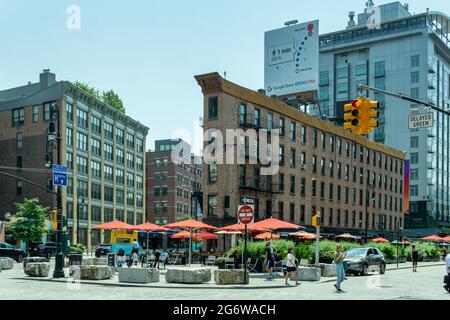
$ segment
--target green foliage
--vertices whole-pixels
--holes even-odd
[[[84,253],[85,249],[85,247],[81,244],[75,244],[70,246],[70,253],[75,253],[80,254]]]
[[[123,102],[115,91],[111,89],[107,91],[103,91],[100,95],[100,91],[86,83],[79,81],[75,81],[74,85],[96,98],[100,100],[114,108],[119,111],[123,113],[125,113],[125,108]]]
[[[109,91],[103,92],[102,97],[103,102],[104,102],[114,108],[123,113],[125,113],[125,108],[122,101],[118,95],[112,90],[107,90]]]
[[[9,231],[13,239],[27,242],[32,241],[40,241],[43,235],[46,231],[45,224],[45,220],[48,218],[47,213],[49,209],[44,207],[39,204],[39,198],[34,198],[32,199],[25,199],[23,203],[15,203],[17,210],[14,216],[17,220],[9,225]]]
[[[191,219],[191,216],[187,214],[184,214],[177,219],[178,221],[179,222]]]

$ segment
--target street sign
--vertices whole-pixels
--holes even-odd
[[[55,165],[54,163],[53,168],[53,184],[57,186],[67,187],[67,173],[68,169],[67,166],[61,165]]]
[[[241,204],[243,205],[247,204],[252,205],[254,205],[255,200],[254,199],[254,198],[244,196],[244,197],[241,198]]]
[[[416,129],[433,127],[434,125],[433,113],[431,111],[430,113],[418,114],[409,116],[409,129]]]
[[[238,206],[238,222],[245,225],[253,223],[254,219],[254,206],[252,205],[240,205],[242,206]]]

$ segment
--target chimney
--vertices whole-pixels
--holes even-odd
[[[350,11],[349,14],[349,20],[347,28],[351,28],[355,26],[356,24],[354,20],[355,14],[355,12],[354,11]]]
[[[56,83],[56,76],[55,74],[50,72],[50,69],[44,69],[42,73],[40,73],[40,86],[41,90],[49,87]]]

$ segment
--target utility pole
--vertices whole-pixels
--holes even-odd
[[[55,256],[55,269],[53,274],[53,278],[65,278],[64,267],[64,257],[62,251],[62,241],[61,237],[62,231],[62,191],[61,186],[57,186],[57,227],[56,234],[57,248],[57,252]],[[51,106],[50,115],[50,123],[49,134],[51,129],[52,125],[54,130],[54,121],[57,120],[57,135],[56,139],[57,145],[56,152],[57,150],[57,160],[58,164],[61,164],[61,128],[60,113],[58,107],[56,103]]]
[[[369,184],[366,189],[366,203],[365,222],[365,242],[367,245],[368,241],[368,235],[369,219],[369,215],[368,210],[370,202],[371,198],[372,199],[373,188],[375,187]],[[370,195],[369,193],[370,190]]]

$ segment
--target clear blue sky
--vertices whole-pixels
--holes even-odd
[[[38,73],[46,67],[57,75],[58,80],[81,80],[103,90],[114,89],[124,101],[128,114],[150,128],[146,148],[153,148],[154,139],[170,138],[173,130],[184,128],[192,131],[195,119],[202,115],[202,93],[193,76],[214,71],[227,72],[227,79],[253,89],[263,88],[264,32],[282,26],[285,21],[296,19],[300,21],[320,19],[320,33],[326,33],[346,28],[348,11],[361,12],[365,6],[365,0],[320,1],[292,0],[281,1],[253,0],[192,0],[164,1],[50,0],[31,1],[21,0],[0,0],[0,89],[38,81]],[[439,0],[409,0],[410,12],[422,13],[428,8],[450,14],[450,2]],[[69,30],[66,26],[68,5],[79,5],[81,12],[81,30]],[[375,5],[391,2],[374,0]]]

